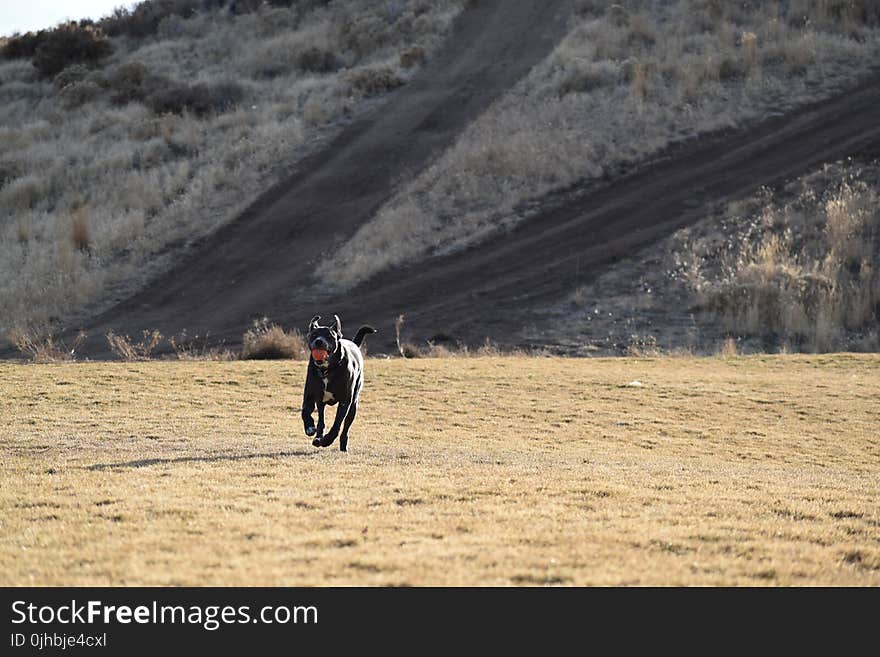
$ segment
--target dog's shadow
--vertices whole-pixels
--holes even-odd
[[[151,458],[115,463],[102,463],[85,466],[86,470],[97,471],[128,468],[134,469],[159,465],[174,464],[193,462],[210,463],[228,461],[239,461],[264,458],[283,458],[312,456],[321,453],[317,450],[309,451],[299,450],[295,451],[288,451],[244,454],[231,454],[196,456],[184,456],[172,458]]]

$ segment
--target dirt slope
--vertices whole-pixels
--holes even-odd
[[[91,338],[85,353],[98,357],[107,349],[103,336],[107,330],[135,334],[149,326],[171,336],[185,328],[191,334],[209,332],[219,338],[238,339],[253,318],[263,316],[287,323],[312,314],[315,293],[320,293],[323,284],[311,280],[311,272],[322,256],[341,243],[385,201],[399,178],[414,173],[429,163],[433,155],[451,144],[462,128],[547,54],[563,33],[570,6],[567,0],[506,3],[499,0],[476,3],[460,16],[447,43],[412,82],[346,128],[328,147],[302,161],[291,176],[264,195],[239,218],[210,237],[192,257],[126,301],[99,316],[86,328]]]
[[[384,331],[386,349],[391,343],[393,319],[400,313],[406,313],[406,338],[421,341],[439,333],[475,344],[488,337],[505,344],[524,344],[518,335],[521,328],[543,322],[533,311],[573,292],[578,285],[589,281],[606,266],[704,217],[706,206],[744,196],[760,186],[773,186],[801,175],[825,162],[868,152],[880,154],[880,76],[875,76],[846,93],[741,131],[727,131],[671,148],[655,161],[608,185],[598,184],[548,199],[546,209],[509,233],[461,253],[379,275],[342,298],[328,298],[322,308],[340,313],[352,323],[369,319]]]

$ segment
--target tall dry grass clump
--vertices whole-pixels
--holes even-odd
[[[734,336],[761,339],[767,346],[782,346],[804,351],[880,348],[880,188],[876,175],[880,167],[874,166],[867,172],[834,167],[798,182],[799,192],[791,202],[778,202],[768,191],[750,208],[734,204],[728,209],[727,223],[741,227],[735,239],[680,243],[679,252],[693,254],[685,267],[691,273],[681,279],[689,281],[702,309]]]
[[[7,339],[9,343],[20,351],[26,358],[35,363],[46,363],[75,360],[77,356],[77,350],[87,336],[84,332],[80,332],[69,347],[64,341],[58,339],[52,332],[25,328],[11,329],[7,334]]]
[[[291,331],[286,331],[281,327],[264,319],[254,322],[254,326],[243,335],[241,359],[285,359],[304,360],[309,357],[309,350],[307,342],[303,335],[295,329]]]
[[[136,341],[128,336],[121,336],[111,331],[106,334],[107,341],[112,353],[122,360],[132,362],[152,360],[154,350],[158,347],[163,335],[157,330],[143,330],[141,339]]]

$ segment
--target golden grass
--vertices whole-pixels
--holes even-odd
[[[168,362],[32,365],[0,364],[0,477],[0,585],[495,585],[592,584],[679,585],[880,585],[880,407],[880,355],[834,356],[582,360],[498,358],[368,361],[367,384],[348,453],[311,448],[298,417],[305,362]]]

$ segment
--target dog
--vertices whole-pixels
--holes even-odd
[[[365,325],[358,330],[353,340],[343,339],[340,318],[334,314],[334,322],[329,326],[319,326],[320,315],[315,315],[309,323],[307,339],[311,354],[307,372],[302,409],[302,417],[306,436],[314,437],[312,444],[316,447],[328,447],[339,437],[340,451],[347,451],[350,428],[357,414],[359,398],[364,382],[364,363],[360,348],[365,335],[377,332],[373,327]],[[325,424],[324,417],[325,406],[339,404],[333,424],[328,434],[324,435]],[[312,413],[317,405],[318,425],[314,424]]]

